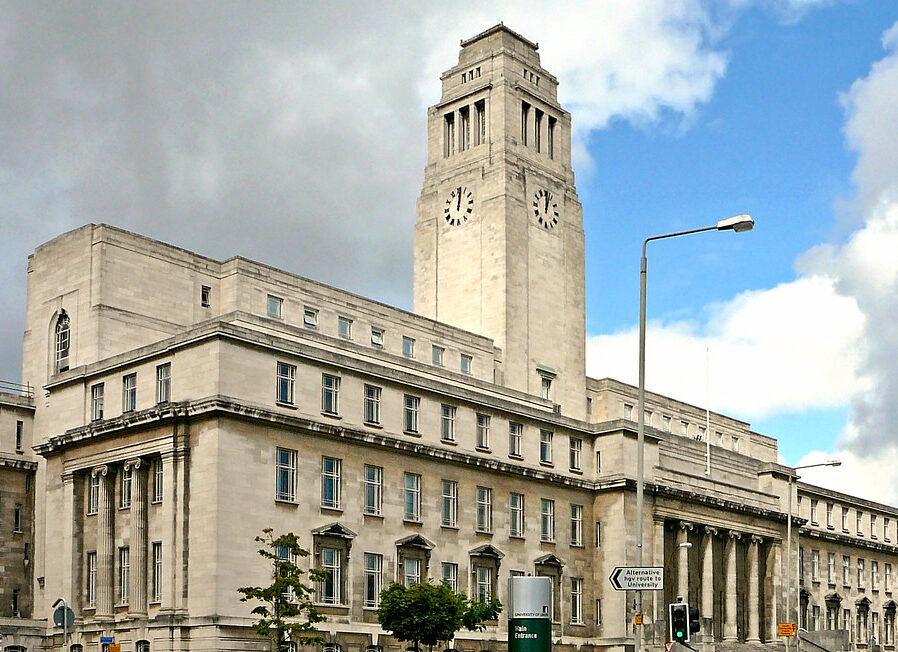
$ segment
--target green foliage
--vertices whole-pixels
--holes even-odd
[[[502,608],[501,602],[491,596],[487,602],[468,600],[464,593],[456,594],[445,583],[437,585],[428,581],[407,587],[394,582],[381,593],[381,602],[378,611],[378,620],[383,628],[401,641],[413,642],[415,649],[421,644],[432,646],[445,641],[450,641],[461,628],[473,631],[483,629],[484,621],[496,619]]]
[[[262,536],[256,536],[255,541],[264,545],[257,551],[260,556],[270,562],[272,569],[272,583],[265,587],[244,587],[236,589],[243,595],[241,601],[257,601],[263,603],[249,612],[260,619],[253,624],[253,629],[262,636],[269,637],[277,644],[276,652],[289,652],[291,642],[301,644],[323,644],[326,639],[314,628],[314,623],[323,621],[324,617],[316,609],[311,599],[314,589],[302,581],[306,573],[295,564],[298,559],[308,557],[310,553],[299,545],[299,540],[292,532],[275,537],[271,528],[265,528]],[[308,572],[308,581],[321,582],[327,577],[327,571],[313,569]]]

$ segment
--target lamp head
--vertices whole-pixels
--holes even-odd
[[[827,463],[831,466],[836,467],[841,466],[842,462],[839,460],[831,460]]]
[[[747,214],[745,214],[721,220],[717,223],[717,230],[732,230],[738,233],[751,230],[754,225],[754,221],[751,216]]]

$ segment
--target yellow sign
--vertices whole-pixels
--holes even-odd
[[[798,627],[796,623],[778,623],[778,636],[794,636],[797,632]]]
[[[639,613],[641,614],[636,614],[635,619],[635,621],[634,621],[636,625],[643,625],[643,614]]]
[[[109,652],[121,652],[121,645],[119,644],[109,644],[108,651]]]

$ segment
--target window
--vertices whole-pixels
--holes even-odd
[[[86,564],[87,568],[86,579],[86,599],[87,605],[91,608],[96,607],[96,586],[97,564],[97,552],[88,552],[86,556]]]
[[[601,599],[596,599],[596,612],[595,610],[596,618],[596,625],[602,625],[602,606]]]
[[[467,374],[472,374],[472,368],[473,360],[472,356],[465,354],[461,354],[460,359],[460,372]]]
[[[364,465],[364,513],[371,515],[380,515],[382,508],[382,493],[383,471],[382,467],[370,465]]]
[[[516,457],[521,457],[521,447],[523,426],[519,423],[509,422],[509,456]]]
[[[857,586],[859,589],[864,588],[864,560],[859,558],[857,561]]]
[[[849,632],[849,639],[851,636],[851,613],[850,609],[843,609],[842,625],[842,629]]]
[[[304,326],[311,329],[318,329],[318,316],[319,312],[317,309],[307,306],[304,307],[303,320]]]
[[[525,500],[523,494],[513,492],[510,495],[509,507],[510,505],[509,534],[512,537],[522,537],[524,534],[524,510]]]
[[[863,513],[857,510],[856,517],[856,528],[858,536],[863,536],[862,525],[862,521]]]
[[[828,553],[827,578],[828,584],[833,585],[835,584],[835,571],[836,557],[834,553]]]
[[[444,157],[451,156],[455,151],[455,132],[454,113],[450,112],[444,116]]]
[[[811,631],[820,631],[820,609],[819,605],[814,605],[812,612],[812,618]]]
[[[277,458],[276,465],[276,500],[292,502],[295,501],[296,471],[297,469],[297,451],[289,449],[277,448],[276,453]]]
[[[810,508],[811,510],[810,515],[811,525],[818,525],[817,516],[817,511],[818,501],[815,499],[811,499],[810,504]]]
[[[843,555],[842,560],[842,577],[843,585],[846,587],[850,586],[850,557]]]
[[[103,419],[104,411],[104,383],[99,383],[91,386],[91,420],[99,420]]]
[[[445,441],[455,441],[455,425],[456,407],[444,404],[442,405],[441,420],[441,438]]]
[[[469,148],[470,144],[470,114],[469,107],[460,107],[458,112],[459,120],[459,139],[458,146],[459,152]]]
[[[583,624],[582,596],[583,590],[583,578],[571,578],[570,609],[570,619],[572,624]]]
[[[579,547],[583,545],[583,509],[582,505],[570,504],[571,511],[570,526],[571,526],[570,541],[570,545]]]
[[[476,590],[475,594],[478,601],[488,601],[490,596],[492,587],[492,568],[485,566],[476,566]]]
[[[377,608],[380,604],[380,594],[382,590],[383,580],[382,574],[383,558],[381,554],[371,553],[364,553],[364,608]]]
[[[434,365],[443,366],[444,362],[444,355],[445,349],[437,345],[432,345],[432,362]]]
[[[841,525],[843,532],[848,532],[848,508],[842,505],[841,510]]]
[[[382,388],[376,386],[365,385],[365,395],[364,418],[365,422],[375,424],[380,424],[380,409]]]
[[[804,548],[799,547],[799,582],[804,584],[804,572],[805,562],[804,564],[805,557],[804,552]]]
[[[325,604],[341,604],[341,598],[340,594],[341,578],[340,550],[333,548],[321,547],[321,569],[328,572],[327,577],[318,585],[319,601]]]
[[[883,540],[889,543],[890,539],[889,534],[890,519],[884,516],[883,523]]]
[[[89,515],[98,513],[99,500],[100,480],[99,475],[91,473],[88,478],[87,509],[87,514]]]
[[[476,448],[489,449],[490,416],[482,414],[477,414],[476,419]]]
[[[891,573],[892,567],[891,563],[884,563],[884,591],[888,593],[891,592]]]
[[[130,565],[130,551],[129,547],[119,547],[119,604],[125,605],[129,604]]]
[[[404,580],[405,587],[408,587],[421,581],[421,560],[416,558],[405,558],[403,562]]]
[[[136,652],[150,652],[150,645],[149,641],[141,640],[142,641],[137,641],[136,646]],[[76,651],[71,651],[74,652]]]
[[[413,358],[415,353],[415,341],[412,337],[403,336],[402,341],[402,352],[405,357]]]
[[[874,514],[870,514],[870,534],[871,538],[877,538],[876,530],[877,528],[877,516]]]
[[[126,465],[121,468],[119,476],[120,480],[120,495],[119,508],[129,508],[131,505],[131,493],[133,470],[130,465]]]
[[[602,535],[602,529],[600,521],[595,521],[595,544],[596,548],[601,547]]]
[[[548,119],[548,135],[547,133],[548,141],[548,155],[550,159],[554,159],[554,145],[556,125],[557,121],[556,118],[550,116]]]
[[[819,550],[811,550],[811,580],[814,582],[819,582]]]
[[[595,471],[596,475],[602,474],[601,473],[602,469],[601,458],[601,451],[597,451],[596,454],[596,462]]]
[[[448,585],[451,590],[457,593],[458,589],[458,564],[450,562],[442,562],[441,566],[442,582]]]
[[[458,486],[456,481],[446,480],[442,480],[441,485],[442,504],[441,525],[447,527],[457,527],[457,510],[458,506],[457,499]]]
[[[405,404],[404,413],[404,430],[407,432],[418,432],[418,416],[420,404],[420,398],[415,396],[405,395],[404,400]]]
[[[211,286],[201,286],[201,307],[211,307]]]
[[[486,127],[486,118],[485,101],[481,100],[475,103],[475,132],[474,136],[475,140],[475,145],[485,143],[486,141],[486,135],[485,131]],[[478,76],[480,76],[478,67]]]
[[[122,411],[125,412],[134,411],[136,408],[136,394],[137,376],[136,373],[123,376],[123,404]]]
[[[421,494],[421,475],[413,473],[404,473],[405,499],[405,520],[414,521],[421,521],[421,504],[420,500]]]
[[[662,428],[664,432],[669,433],[671,432],[671,416],[662,416]]]
[[[383,347],[384,341],[384,329],[375,327],[371,327],[371,344],[376,347]]]
[[[530,105],[526,102],[522,102],[521,125],[521,142],[525,147],[528,143],[528,128]]]
[[[536,151],[539,152],[542,150],[542,125],[544,114],[544,112],[536,108],[534,112],[535,116],[534,142]]]
[[[22,533],[22,505],[17,503],[14,507],[13,532],[17,533]]]
[[[154,469],[152,489],[152,503],[161,503],[163,499],[164,466],[161,458],[157,458],[154,464]]]
[[[321,506],[327,508],[340,509],[341,479],[341,459],[323,456],[322,460],[321,483]]]
[[[340,338],[347,339],[351,339],[352,331],[352,325],[353,321],[347,317],[339,316],[338,319],[338,334]]]
[[[827,528],[832,529],[833,527],[833,511],[834,505],[831,503],[827,503],[826,508],[826,524]]]
[[[874,560],[871,563],[871,588],[874,592],[879,590],[879,568],[878,561]]]
[[[697,441],[705,441],[706,429],[704,426],[698,426],[698,432],[694,439]],[[650,425],[650,423],[647,417],[646,421],[646,425]]]
[[[291,405],[294,404],[294,390],[295,384],[296,366],[280,362],[277,362],[277,391],[276,398],[277,402]]]
[[[267,297],[267,314],[269,318],[282,319],[283,299],[269,294]]]
[[[477,486],[476,491],[476,531],[481,532],[490,532],[492,528],[491,493],[491,488]]]
[[[581,470],[581,459],[582,439],[571,437],[569,440],[569,466],[571,470],[577,471]]]
[[[554,541],[554,531],[555,527],[554,518],[554,501],[547,499],[541,499],[541,541],[550,542]]]
[[[322,374],[321,409],[323,413],[335,415],[338,414],[338,404],[340,380],[339,377],[327,374]]]
[[[161,602],[162,596],[163,561],[162,554],[162,542],[152,542],[151,589],[152,602]]]
[[[688,436],[689,426],[689,422],[687,421],[681,421],[681,434],[684,436]],[[718,445],[720,445],[721,441],[718,441]]]
[[[541,392],[540,397],[546,400],[551,400],[552,396],[552,378],[544,375],[541,375]]]
[[[59,373],[69,369],[69,363],[71,339],[70,326],[70,321],[68,316],[63,309],[58,319],[55,330],[55,372]]]
[[[162,403],[171,401],[171,363],[156,366],[156,403]]]
[[[15,443],[15,450],[21,452],[23,449],[23,438],[24,422],[20,420],[16,420]]]
[[[623,418],[626,420],[633,421],[633,405],[628,404],[624,404],[623,409]]]
[[[553,434],[551,431],[541,430],[540,435],[540,462],[546,464],[552,464],[552,444]]]

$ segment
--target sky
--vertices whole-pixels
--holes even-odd
[[[703,407],[729,414],[778,439],[782,461],[795,466],[839,458],[843,466],[801,471],[807,481],[898,505],[898,4],[891,0],[612,0],[573,2],[265,2],[0,2],[0,379],[20,381],[27,256],[37,245],[87,222],[106,222],[220,259],[240,255],[411,310],[413,224],[425,157],[425,111],[440,98],[439,74],[457,62],[459,42],[500,21],[538,43],[543,66],[559,79],[559,96],[574,122],[574,167],[587,241],[587,371],[636,384],[639,256],[642,239],[750,212],[757,224],[749,233],[711,232],[649,244],[647,388]]]

